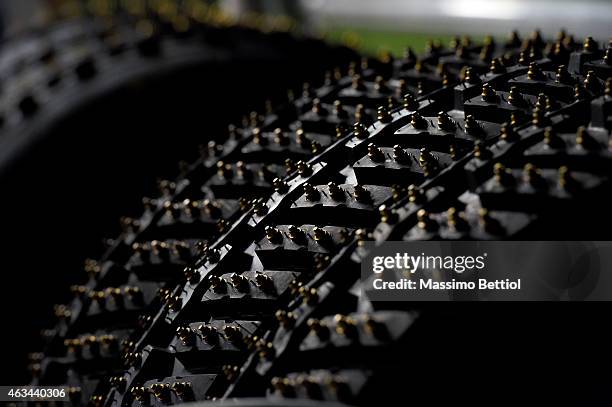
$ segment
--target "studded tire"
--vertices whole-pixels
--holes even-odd
[[[460,37],[446,48],[434,43],[419,58],[409,50],[403,58],[363,59],[330,71],[317,86],[308,86],[290,103],[264,115],[255,115],[243,126],[231,127],[227,141],[213,142],[175,181],[162,183],[160,196],[144,199],[144,215],[132,221],[103,256],[86,264],[90,279],[72,287],[75,299],[55,310],[60,322],[46,333],[46,350],[33,359],[34,384],[68,384],[75,404],[118,405],[159,405],[210,400],[219,405],[375,405],[393,399],[404,403],[502,405],[543,403],[569,405],[600,402],[598,376],[590,373],[610,335],[601,322],[608,308],[511,305],[372,303],[360,296],[359,263],[365,254],[364,241],[404,240],[601,239],[609,228],[610,155],[612,50],[589,38],[581,45],[564,33],[550,43],[536,33],[522,41],[515,33],[506,43],[487,38],[481,45]]]
[[[226,134],[228,123],[248,121],[250,112],[268,109],[287,99],[287,89],[301,89],[302,82],[322,76],[325,70],[354,56],[354,51],[341,47],[334,47],[307,36],[280,30],[281,26],[265,20],[267,31],[263,32],[253,25],[216,23],[213,13],[201,16],[182,13],[169,20],[152,11],[145,15],[117,14],[113,19],[87,16],[53,22],[47,27],[17,35],[4,41],[0,50],[0,182],[5,199],[0,200],[0,222],[4,234],[12,240],[0,257],[0,269],[12,271],[5,282],[0,306],[8,310],[23,301],[24,291],[48,312],[27,306],[6,314],[5,323],[21,335],[20,341],[8,336],[0,342],[0,355],[7,365],[21,368],[0,373],[0,383],[25,383],[29,377],[25,368],[27,351],[40,348],[39,330],[53,322],[51,306],[72,298],[64,288],[81,279],[83,258],[98,256],[121,230],[120,217],[140,216],[142,196],[157,193],[156,179],[175,178],[179,159],[192,160],[199,155],[199,147]],[[32,251],[45,262],[33,261]]]

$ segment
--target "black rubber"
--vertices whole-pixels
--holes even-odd
[[[329,46],[318,40],[273,29],[266,33],[241,25],[222,26],[188,17],[189,25],[179,30],[152,12],[146,17],[119,14],[110,25],[107,19],[88,16],[55,23],[45,29],[29,32],[2,42],[0,50],[0,183],[5,199],[0,200],[0,222],[4,235],[13,242],[0,254],[0,267],[8,273],[0,293],[0,306],[13,310],[16,304],[24,304],[6,315],[5,323],[20,333],[20,341],[6,335],[0,342],[0,355],[8,366],[23,367],[0,372],[0,382],[18,384],[30,379],[25,367],[27,353],[42,346],[38,333],[41,327],[54,323],[51,308],[53,304],[67,301],[72,297],[64,288],[83,277],[83,259],[98,256],[105,248],[105,240],[121,232],[119,217],[139,215],[142,196],[157,193],[156,179],[175,178],[179,160],[192,160],[199,156],[199,146],[226,135],[228,123],[241,123],[250,113],[287,100],[287,90],[301,87],[303,81],[322,76],[325,70],[353,56],[354,52],[345,48]],[[36,307],[22,302],[25,286]],[[152,34],[145,29],[149,24],[154,28]],[[33,261],[32,250],[40,261]]]
[[[599,308],[495,304],[451,304],[372,303],[359,295],[359,263],[365,252],[362,241],[441,239],[602,239],[610,229],[609,207],[612,51],[591,39],[580,45],[564,33],[550,43],[536,33],[522,41],[516,33],[505,43],[488,38],[480,45],[463,36],[446,47],[433,43],[420,58],[408,51],[403,59],[361,59],[331,71],[320,85],[306,85],[291,103],[264,115],[254,114],[241,126],[231,127],[227,141],[209,143],[199,159],[185,168],[177,180],[160,182],[160,196],[145,199],[142,217],[124,220],[125,230],[102,257],[85,265],[90,279],[72,287],[75,299],[55,310],[60,322],[47,332],[45,352],[32,356],[33,384],[68,384],[75,404],[114,405],[161,405],[215,399],[224,400],[214,405],[326,405],[322,401],[358,405],[401,403],[507,405],[538,403],[573,405],[604,402],[595,367],[611,335],[599,321],[609,310],[606,304]]]

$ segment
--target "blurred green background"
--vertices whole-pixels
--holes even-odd
[[[612,0],[429,0],[196,0],[137,0],[151,5],[164,2],[213,4],[226,14],[235,18],[253,13],[270,16],[285,16],[311,32],[319,32],[330,41],[343,43],[358,48],[363,52],[374,54],[384,50],[399,56],[408,45],[417,53],[423,51],[429,38],[448,44],[454,33],[468,34],[479,40],[487,33],[501,39],[513,30],[518,30],[523,37],[538,28],[544,37],[553,38],[561,27],[581,40],[588,35],[605,42],[611,35]],[[84,4],[96,3],[129,4],[135,0],[0,0],[0,39],[4,22],[8,34],[44,22],[50,11],[64,9],[66,4]]]
[[[345,27],[339,26],[323,33],[324,38],[331,42],[344,44],[358,49],[366,53],[374,55],[384,51],[388,51],[397,56],[401,56],[407,47],[412,47],[414,51],[418,53],[425,50],[428,40],[439,40],[443,45],[447,45],[452,39],[452,35],[436,35],[416,33],[400,32],[388,30],[376,30],[351,27]]]

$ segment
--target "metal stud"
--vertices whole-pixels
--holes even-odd
[[[363,104],[358,104],[355,108],[355,112],[354,116],[355,118],[355,122],[362,122],[366,118],[366,114],[365,107]]]
[[[535,108],[532,113],[532,124],[537,127],[543,127],[549,124],[549,120],[545,115],[545,111],[542,109]]]
[[[423,202],[425,197],[423,190],[419,188],[413,184],[411,184],[407,189],[408,196],[409,198],[409,202],[416,204]]]
[[[550,148],[560,148],[564,147],[565,144],[563,140],[559,137],[557,135],[553,128],[549,126],[545,128],[544,135],[544,144]]]
[[[409,62],[415,63],[413,62],[417,59],[417,55],[416,55],[411,47],[407,47],[404,51],[403,56],[404,63],[411,63]]]
[[[235,289],[239,292],[243,293],[247,293],[250,291],[249,287],[249,283],[248,279],[244,276],[240,274],[234,273],[232,273],[230,277],[231,284],[232,284]]]
[[[319,116],[323,116],[327,113],[325,109],[323,107],[321,103],[320,99],[316,98],[313,101],[312,108],[312,112],[317,115]]]
[[[427,129],[428,125],[428,124],[427,120],[422,117],[419,112],[413,112],[411,116],[411,120],[410,124],[416,129]]]
[[[499,97],[495,91],[490,84],[484,84],[482,87],[481,99],[485,102],[490,103],[496,103],[499,101]]]
[[[298,244],[302,244],[304,243],[306,239],[306,235],[305,234],[301,229],[294,225],[290,225],[288,229],[288,235],[289,239]]]
[[[524,182],[529,184],[533,186],[541,186],[542,179],[538,169],[532,163],[527,163],[523,169],[523,178]]]
[[[264,146],[268,144],[268,138],[264,136],[260,128],[255,128],[253,131],[253,143],[254,143],[260,146]]]
[[[403,97],[403,105],[406,110],[413,111],[417,110],[419,107],[419,102],[415,99],[413,95],[409,93],[405,93]]]
[[[464,121],[465,129],[466,133],[473,136],[480,135],[482,132],[482,128],[478,122],[474,117],[473,115],[467,115],[465,118],[465,123]]]
[[[302,87],[302,96],[305,98],[310,98],[316,95],[316,93],[313,89],[308,82],[305,82]]]
[[[567,69],[565,65],[559,65],[556,72],[555,81],[558,83],[563,84],[567,84],[571,83],[572,78]]]
[[[460,213],[456,208],[452,207],[447,210],[447,224],[449,228],[458,231],[464,231],[469,228],[469,226],[462,213]]]
[[[307,396],[312,399],[322,399],[322,391],[319,382],[314,378],[310,376],[300,376],[298,379],[298,384],[302,386],[306,392]]]
[[[71,400],[72,400],[73,404],[80,404],[78,403],[81,397],[82,391],[80,387],[76,386],[72,386],[68,388],[68,395]]]
[[[395,99],[400,100],[402,100],[403,96],[408,93],[409,93],[408,86],[406,80],[402,79],[398,80],[398,85],[395,91]],[[392,109],[396,107],[396,105],[395,101],[393,97],[389,97],[388,99],[388,103],[387,104],[389,109]]]
[[[392,186],[392,196],[394,201],[397,202],[403,199],[406,195],[406,189],[402,186],[396,184]]]
[[[371,316],[367,315],[364,319],[364,331],[368,334],[379,340],[385,340],[389,338],[389,333],[387,328],[384,323],[379,321]]]
[[[425,82],[421,80],[420,79],[417,83],[417,94],[418,96],[422,96],[427,93],[426,89]]]
[[[178,295],[174,295],[176,296],[171,296],[168,300],[169,309],[175,312],[181,309],[182,305],[182,298]]]
[[[393,146],[393,159],[397,162],[401,164],[408,164],[410,161],[411,156],[399,145],[398,146],[397,144]]]
[[[193,331],[190,327],[186,326],[181,326],[176,329],[176,331],[177,335],[180,340],[184,346],[188,346],[192,345],[195,338],[195,335]]]
[[[382,150],[372,143],[371,143],[369,144],[368,145],[368,156],[371,161],[379,163],[385,161],[385,156]]]
[[[441,130],[450,132],[454,132],[456,128],[456,125],[452,118],[445,112],[441,110],[438,114],[437,121],[438,126]]]
[[[366,88],[362,78],[361,75],[357,74],[352,77],[352,85],[351,85],[354,90],[360,91],[364,91],[368,88]]]
[[[535,81],[544,79],[543,78],[543,74],[541,70],[538,65],[534,62],[531,62],[529,65],[527,75],[528,79]]]
[[[354,129],[353,134],[356,138],[360,139],[364,139],[368,137],[369,136],[369,132],[367,128],[360,122],[356,122],[354,125]]]
[[[295,315],[291,312],[288,312],[284,310],[278,310],[275,314],[276,319],[277,319],[282,327],[287,330],[292,328],[294,325],[296,321]]]
[[[513,86],[511,88],[507,99],[509,104],[513,105],[514,106],[520,107],[525,105],[525,100],[520,92],[517,87]]]
[[[345,198],[345,193],[337,184],[333,182],[329,182],[327,185],[330,196],[334,201],[343,201]]]
[[[426,175],[427,175],[429,171],[435,163],[435,158],[427,148],[424,147],[419,150],[419,157],[418,161],[420,166],[425,170]]]
[[[608,65],[612,65],[612,47],[608,47],[605,52],[604,59],[603,57],[603,62]]]
[[[490,72],[494,74],[501,74],[506,72],[506,68],[505,68],[504,64],[500,58],[495,58],[491,61],[490,68]]]
[[[275,288],[273,280],[270,276],[262,272],[256,272],[255,277],[255,285],[261,290],[266,293],[272,294],[271,293],[275,292]]]
[[[479,55],[479,59],[483,62],[485,62],[490,61],[494,51],[494,46],[490,44],[485,44],[482,48]]]
[[[366,241],[371,240],[372,240],[371,232],[370,234],[366,229],[362,228],[361,228],[355,231],[355,239],[356,239],[359,246],[364,246]]]
[[[311,165],[301,160],[297,162],[297,169],[300,176],[304,177],[308,176],[312,174],[312,170]]]
[[[584,87],[589,91],[593,93],[597,93],[601,90],[601,86],[599,80],[596,76],[594,71],[590,70],[589,70],[584,81]]]
[[[87,292],[87,288],[85,286],[79,285],[74,285],[70,287],[70,291],[76,296],[74,297],[83,297],[86,292]]]
[[[385,123],[385,124],[389,123],[393,120],[392,116],[389,111],[385,106],[380,106],[377,111],[377,118],[381,123]]]
[[[200,277],[200,275],[195,268],[191,267],[187,266],[189,267],[185,267],[184,271],[183,271],[186,278],[190,283],[195,283],[199,281]]]
[[[259,340],[257,344],[258,354],[259,358],[263,360],[268,360],[273,358],[276,352],[275,351],[274,346],[272,342],[267,342],[263,340]]]
[[[434,224],[430,217],[429,213],[424,209],[420,209],[417,213],[417,221],[418,219],[417,227],[422,230],[427,231],[431,231],[433,228]]]
[[[585,88],[580,84],[576,84],[574,87],[574,99],[577,101],[585,99],[587,96],[587,94]]]
[[[518,135],[515,131],[513,127],[507,123],[502,123],[501,127],[500,128],[501,135],[501,139],[506,141],[507,142],[512,142],[517,140],[518,139]]]
[[[524,66],[528,66],[531,61],[530,53],[524,50],[519,53],[519,55],[518,64]]]
[[[290,141],[289,139],[280,128],[276,128],[274,131],[274,140],[275,144],[279,145],[284,146],[288,145]]]
[[[284,397],[290,398],[295,396],[295,389],[293,383],[287,378],[274,377],[271,381],[272,387]]]
[[[237,377],[240,370],[238,366],[234,365],[225,365],[221,368],[227,380],[230,381],[234,380]]]
[[[306,200],[311,202],[318,201],[320,198],[320,192],[314,187],[309,183],[304,183],[302,186],[303,190]]]
[[[471,84],[476,84],[481,83],[481,79],[480,79],[479,75],[476,74],[471,67],[465,67],[465,69],[463,72],[463,79],[466,83]]]
[[[112,386],[117,388],[120,392],[123,391],[127,382],[126,378],[122,376],[112,376],[109,380],[109,384]]]
[[[130,388],[130,392],[135,399],[141,401],[145,399],[147,392],[146,388],[142,386],[138,386]]]
[[[299,289],[299,293],[302,298],[304,303],[308,305],[313,305],[317,304],[319,300],[319,296],[317,291],[316,288],[308,288],[304,286]]]
[[[324,229],[320,227],[315,226],[312,230],[314,240],[321,244],[324,244],[332,242],[332,239],[331,234]]]
[[[379,212],[381,221],[383,223],[394,224],[397,220],[397,214],[394,210],[390,208],[385,205],[381,205],[379,208]]]
[[[228,341],[235,345],[240,345],[244,344],[244,340],[243,335],[239,327],[232,325],[225,325],[223,328],[224,335]]]
[[[203,340],[210,345],[214,345],[218,343],[219,337],[218,331],[213,325],[207,324],[202,324],[198,326],[198,330]]]
[[[414,67],[415,71],[422,74],[423,73],[427,73],[429,70],[422,60],[418,59],[417,59],[415,64]]]
[[[151,393],[152,392],[156,398],[163,402],[164,401],[168,401],[170,397],[170,385],[166,383],[155,383],[150,386]]]
[[[543,93],[539,93],[536,101],[535,108],[541,110],[546,110],[547,98],[547,96]]]
[[[338,118],[343,119],[347,119],[348,117],[348,113],[344,108],[343,103],[339,100],[335,100],[334,103],[334,113]]]
[[[497,162],[494,166],[494,178],[497,184],[501,186],[508,186],[514,183],[514,179],[512,175],[506,168],[503,164]]]
[[[214,275],[211,275],[208,279],[211,288],[212,288],[213,292],[218,294],[226,292],[226,284],[225,280],[224,280],[218,276]]]
[[[354,186],[353,191],[353,196],[357,202],[364,203],[369,202],[371,199],[370,192],[365,189],[362,185],[358,184]]]
[[[520,36],[516,30],[512,31],[506,43],[507,47],[508,47],[512,48],[520,46],[521,42]]]
[[[184,399],[191,398],[192,396],[192,384],[189,382],[175,382],[172,386],[172,391],[176,394],[178,398]]]
[[[585,126],[581,126],[577,129],[575,141],[576,145],[581,147],[583,148],[587,148],[592,146],[592,141],[593,141],[590,135]]]
[[[390,91],[383,77],[379,75],[380,76],[376,76],[374,85],[374,89],[378,92],[382,93],[386,93]]]
[[[502,235],[504,232],[502,225],[494,218],[490,214],[489,210],[485,208],[481,208],[478,213],[479,215],[479,224],[485,232],[495,235]]]
[[[282,243],[283,237],[282,239],[282,234],[276,227],[272,226],[266,226],[265,231],[266,237],[271,243],[276,244]]]
[[[307,321],[307,325],[311,333],[317,336],[321,340],[325,340],[329,338],[330,333],[328,327],[321,321],[317,319],[312,318]]]
[[[336,314],[334,318],[336,325],[335,331],[339,335],[344,336],[348,338],[354,338],[357,334],[357,330],[355,320],[351,317],[340,314]]]
[[[310,145],[310,141],[305,132],[302,128],[298,128],[300,129],[297,129],[295,135],[296,143],[300,146],[304,148],[308,148]]]
[[[273,181],[273,185],[276,192],[280,194],[284,194],[288,191],[289,187],[289,185],[285,181],[280,178],[276,177]]]
[[[91,291],[89,294],[89,298],[93,301],[97,303],[102,308],[106,299],[105,295],[103,291]]]
[[[595,52],[598,50],[598,46],[596,42],[593,38],[589,36],[590,37],[585,38],[583,45],[583,51],[591,53],[591,52]]]
[[[253,207],[254,213],[258,216],[263,216],[268,212],[268,208],[266,202],[261,198],[253,201]]]

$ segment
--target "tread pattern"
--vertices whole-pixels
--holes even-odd
[[[75,300],[55,310],[61,322],[49,332],[46,352],[34,364],[35,384],[69,384],[74,390],[74,402],[101,405],[160,405],[215,399],[265,397],[271,405],[295,398],[367,405],[402,384],[406,366],[392,361],[408,359],[423,377],[414,379],[424,389],[436,388],[425,377],[433,370],[421,356],[406,356],[406,344],[432,350],[436,335],[453,333],[457,326],[442,327],[445,317],[435,310],[416,309],[409,304],[372,304],[359,295],[359,263],[364,254],[363,241],[443,239],[517,239],[585,232],[585,208],[607,206],[610,166],[611,52],[590,38],[578,45],[565,33],[548,43],[536,32],[522,42],[516,33],[504,44],[487,37],[481,45],[464,36],[447,48],[435,43],[419,58],[409,50],[403,59],[363,59],[329,73],[320,87],[306,85],[290,104],[264,116],[254,115],[241,127],[231,127],[227,142],[210,144],[199,160],[189,166],[177,180],[161,184],[162,196],[147,200],[143,217],[129,222],[125,232],[100,260],[88,262],[89,282],[74,288]],[[557,226],[563,214],[563,229]]]
[[[179,158],[191,160],[198,156],[198,145],[225,136],[226,123],[240,120],[252,110],[286,100],[287,88],[301,85],[301,81],[321,76],[326,68],[355,55],[354,51],[341,47],[333,47],[265,19],[258,20],[256,24],[236,24],[218,13],[204,0],[189,0],[176,16],[161,16],[158,9],[147,12],[119,12],[115,15],[84,15],[68,21],[57,21],[38,31],[32,31],[2,43],[0,53],[0,116],[6,118],[0,126],[0,179],[6,196],[16,196],[20,199],[4,199],[1,206],[3,230],[17,243],[3,255],[2,268],[22,270],[5,287],[23,286],[36,279],[30,294],[39,303],[46,303],[48,312],[39,313],[28,307],[10,315],[7,322],[28,339],[16,343],[6,339],[3,355],[9,365],[19,366],[15,372],[6,373],[5,381],[24,383],[28,378],[25,367],[26,351],[41,348],[36,329],[52,322],[50,305],[71,298],[64,289],[73,282],[83,284],[79,269],[81,257],[98,255],[107,243],[101,237],[115,237],[119,230],[119,215],[140,216],[139,200],[144,195],[155,194],[155,177],[174,178]],[[66,270],[62,274],[44,273],[34,264],[19,266],[28,255],[29,246],[20,244],[33,229],[37,230],[37,240],[49,242],[37,249],[38,257],[48,259],[45,268]],[[57,230],[68,236],[81,236],[72,241],[72,250],[66,251],[57,236]],[[30,96],[31,112],[25,116],[18,106],[23,95]],[[20,292],[7,289],[3,301],[7,305],[19,300]],[[188,22],[186,31],[178,30],[169,21],[175,17]],[[208,7],[209,13],[202,15],[187,9],[196,3]],[[191,132],[196,123],[208,125],[206,133]],[[206,218],[204,209],[202,219],[215,229],[216,220]],[[214,200],[229,210],[236,203]],[[120,224],[129,230],[132,219],[124,218]],[[169,2],[146,1],[151,8]],[[40,197],[55,196],[62,199],[44,199],[44,211]],[[275,166],[267,164],[264,174],[268,175]],[[80,2],[115,5],[121,2]],[[259,168],[252,168],[254,175],[259,178]],[[315,55],[325,60],[322,64],[314,59]]]

